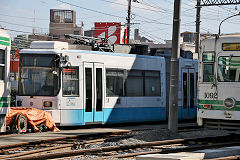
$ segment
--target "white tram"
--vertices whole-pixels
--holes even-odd
[[[5,132],[6,130],[6,114],[8,113],[10,105],[10,83],[9,79],[10,73],[10,59],[11,41],[10,37],[8,34],[5,29],[0,29],[0,132]]]
[[[64,42],[42,42],[32,42],[30,49],[24,49],[20,51],[20,63],[19,74],[18,95],[16,99],[17,103],[17,107],[31,107],[46,110],[50,112],[56,124],[61,126],[68,125],[82,125],[96,123],[104,124],[109,123],[118,123],[166,120],[166,80],[165,59],[162,57],[125,54],[78,50],[68,50],[68,44]]]
[[[240,86],[240,34],[230,34],[228,35],[223,35],[205,39],[201,43],[199,65],[199,73],[198,96],[198,125],[205,125],[206,127],[225,128],[227,129],[240,127]]]

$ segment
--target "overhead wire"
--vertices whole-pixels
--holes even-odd
[[[114,2],[107,0],[101,0],[101,1],[109,3],[114,4],[125,6],[127,7],[128,5],[116,2]],[[160,10],[156,10],[150,9],[148,7],[147,11],[158,12],[156,13],[162,12],[162,13],[164,12]],[[146,8],[139,7],[132,5],[132,8],[134,8],[146,10]],[[159,9],[161,8],[157,8],[155,9]],[[150,6],[153,8],[155,7]]]
[[[145,25],[145,24],[149,23],[150,24],[165,25],[169,26],[173,24],[171,23],[167,23],[161,22],[157,19],[149,18],[148,17],[137,14],[134,14],[139,18],[137,19],[132,19],[132,21],[136,22],[140,22]],[[74,7],[80,8],[86,10],[91,11],[95,13],[102,14],[114,17],[119,18],[125,19],[125,17],[120,16],[113,14],[111,14],[96,10],[84,7],[80,5],[76,5],[63,0],[56,0],[56,1],[73,6]],[[185,10],[182,11],[183,15],[181,16],[192,18],[193,16],[189,14],[184,15],[184,13],[188,12],[196,8],[195,7],[194,5],[191,5],[187,2],[183,2],[184,6],[187,6]],[[210,16],[208,15],[207,17],[203,15],[202,17],[201,15],[201,19],[210,20],[218,22],[218,21],[214,16]],[[172,16],[172,10],[161,8],[164,11],[161,11],[162,14],[166,14],[166,17],[169,17],[170,13]],[[34,20],[34,19],[35,18],[16,16],[15,16],[0,14],[0,15],[7,16],[15,18],[21,18],[25,19]],[[180,25],[185,26],[195,26],[190,23],[194,24],[194,22],[186,22]],[[212,13],[217,14],[215,9],[211,10],[208,10],[204,13]],[[231,9],[229,9],[229,10],[223,7],[218,7],[225,11],[230,13]],[[21,24],[13,24],[12,22],[12,25],[18,25],[24,27],[32,27],[34,26],[29,26]],[[146,2],[141,3],[149,7],[153,5]],[[106,2],[116,4],[118,2],[112,2],[108,0],[100,0]],[[234,21],[234,22],[229,21],[225,23],[230,23],[235,24],[238,23]],[[48,19],[36,18],[38,20],[50,20]],[[155,4],[154,4],[156,9],[161,9]],[[38,27],[34,27],[36,28],[48,29],[49,28]],[[174,4],[168,0],[166,0],[167,3]],[[188,1],[191,2],[195,2],[192,0]],[[126,6],[126,5],[119,3],[120,6],[120,4]],[[141,8],[140,6],[139,10]],[[137,7],[132,7],[135,8]],[[188,8],[191,7],[193,8]]]
[[[163,38],[157,37],[157,36],[150,33],[148,31],[146,31],[141,28],[140,32],[142,32],[145,33],[145,35],[148,35],[149,37],[156,37],[154,39],[157,38],[157,39],[161,39],[163,41],[165,40]],[[147,34],[146,34],[147,33]],[[150,35],[150,36],[149,36]]]
[[[124,17],[123,17],[111,14],[99,11],[92,9],[91,9],[77,5],[67,2],[60,0],[56,0],[56,1],[66,4],[79,8],[93,12],[106,15],[118,18],[126,18]]]
[[[5,16],[9,17],[18,18],[28,19],[35,20],[33,19],[40,20],[48,20],[50,19],[36,18],[32,17],[34,18],[31,17],[26,17],[18,16],[8,15],[0,13],[1,16]]]

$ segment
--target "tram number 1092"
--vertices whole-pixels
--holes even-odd
[[[215,92],[216,93],[210,92],[205,92],[204,95],[205,98],[209,98],[214,99],[218,98],[218,94]]]

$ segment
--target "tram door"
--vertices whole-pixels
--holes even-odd
[[[104,94],[103,75],[104,65],[100,63],[84,63],[84,110],[84,122],[87,123],[102,123],[103,121],[103,107],[104,101],[103,103],[104,98]]]
[[[197,72],[194,71],[194,69],[182,69],[182,108],[181,117],[184,119],[192,119],[196,118],[196,113],[197,113],[196,109],[197,101],[195,100],[197,100],[196,96],[197,98],[197,86],[196,88],[197,82]]]

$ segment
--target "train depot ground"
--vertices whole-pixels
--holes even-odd
[[[146,125],[131,125],[127,124],[113,125],[112,128],[110,124],[105,127],[100,125],[95,126],[95,125],[91,126],[87,126],[65,127],[60,127],[60,132],[45,132],[29,133],[13,134],[0,135],[0,149],[5,147],[6,146],[11,146],[28,143],[34,142],[45,141],[50,141],[54,139],[74,138],[75,137],[79,136],[94,135],[112,133],[121,133],[142,130],[144,131],[158,129],[166,130],[167,129],[167,125],[163,123],[158,125],[159,124],[156,124],[150,125],[146,123]],[[182,123],[184,124],[179,124],[179,128],[192,128],[196,127],[197,123]],[[169,136],[171,135],[156,135],[156,139],[173,138],[177,134],[173,133],[172,137]],[[159,136],[163,136],[163,137],[159,137]]]
[[[162,124],[129,125],[101,126],[91,126],[77,127],[77,129],[66,127],[60,127],[61,132],[50,132],[15,134],[0,135],[0,147],[1,151],[14,147],[18,147],[20,148],[25,145],[32,145],[30,146],[39,145],[42,143],[57,143],[62,140],[71,139],[86,139],[90,137],[99,136],[98,140],[94,140],[92,137],[92,141],[98,141],[102,139],[101,135],[111,135],[111,137],[117,137],[118,134],[124,134],[125,138],[117,141],[106,142],[103,144],[92,144],[87,147],[82,149],[88,151],[93,148],[106,148],[116,146],[130,146],[132,147],[137,144],[148,145],[152,143],[167,143],[172,142],[177,143],[171,146],[170,145],[170,149],[177,149],[179,144],[184,141],[190,141],[186,143],[199,145],[204,144],[210,146],[217,140],[210,140],[216,137],[220,137],[220,139],[226,139],[230,137],[235,137],[234,141],[238,142],[237,137],[239,136],[239,132],[233,131],[213,130],[209,130],[202,128],[197,128],[195,123],[183,123],[179,124],[179,132],[177,133],[170,132],[167,128],[167,124],[162,123]],[[162,155],[162,153],[169,153],[163,150],[162,148],[159,152],[155,150],[160,148],[156,146],[149,150],[146,150],[150,153],[145,155],[135,156],[129,159],[137,159],[141,160],[150,159],[160,159],[167,156],[170,160],[177,159],[193,159],[212,158],[220,157],[233,156],[240,155],[240,147],[237,146],[237,143],[229,148],[229,144],[224,143],[223,142],[219,149],[210,149],[207,147],[199,147],[198,151],[190,149],[187,150],[183,148],[176,152],[176,151],[170,151],[168,156],[167,154]],[[4,155],[0,154],[0,159],[4,159]],[[76,152],[80,152],[82,148],[81,149],[78,148]],[[169,150],[169,145],[164,146]],[[157,153],[159,154],[149,154],[153,152]],[[195,139],[198,139],[198,142],[194,142]],[[87,159],[92,159],[90,155]],[[170,152],[175,152],[174,155]],[[140,148],[141,145],[136,148]],[[83,159],[78,157],[77,157],[79,159]]]

